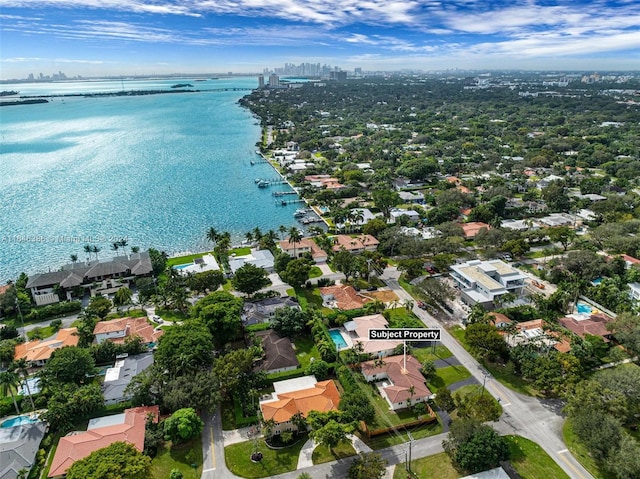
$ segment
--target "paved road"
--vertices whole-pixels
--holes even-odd
[[[504,413],[498,425],[498,430],[503,434],[517,434],[530,439],[539,444],[572,479],[593,479],[592,475],[582,467],[567,449],[562,439],[562,427],[564,419],[561,413],[562,403],[556,400],[542,400],[519,394],[509,389],[493,379],[481,366],[431,315],[415,306],[413,311],[428,328],[442,328],[441,343],[449,349],[462,365],[466,367],[480,384],[486,383],[486,390],[502,403]],[[402,299],[411,300],[411,296],[400,286],[397,280],[398,276],[396,269],[388,268],[381,278]]]

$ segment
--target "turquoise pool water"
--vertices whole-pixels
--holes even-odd
[[[173,269],[179,270],[184,269],[193,265],[193,263],[187,263],[189,264],[185,264],[177,265],[173,266]]]
[[[18,416],[11,419],[5,421],[0,424],[0,428],[8,428],[15,427],[20,425],[34,423],[41,421],[37,418],[33,418],[33,419],[28,416]]]
[[[591,314],[592,310],[591,306],[585,303],[579,302],[578,302],[576,306],[578,313]]]
[[[342,335],[339,330],[333,329],[329,330],[329,334],[331,337],[338,350],[345,349],[348,347],[348,346]]]
[[[599,277],[591,281],[592,284],[596,286],[600,284],[602,282],[603,278]]]

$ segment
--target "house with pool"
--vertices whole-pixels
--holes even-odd
[[[0,479],[14,479],[18,477],[21,470],[25,470],[30,471],[36,460],[36,456],[40,446],[40,444],[48,429],[48,424],[30,415],[23,415],[10,418],[5,420],[0,423]]]
[[[363,352],[378,357],[385,357],[393,354],[396,347],[403,344],[403,341],[391,340],[369,340],[369,329],[381,329],[388,328],[388,323],[382,314],[376,314],[365,316],[357,317],[352,320],[345,323],[342,327],[329,330],[329,333],[338,351],[352,348],[357,344],[362,344]]]
[[[382,362],[376,361],[368,361],[361,364],[361,371],[367,382],[375,382],[377,388],[381,395],[390,404],[390,409],[395,410],[403,409],[419,402],[425,403],[434,396],[426,385],[425,377],[421,374],[421,364],[416,358],[410,355],[396,355],[385,358]]]

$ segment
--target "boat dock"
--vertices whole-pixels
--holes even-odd
[[[295,195],[299,194],[295,191],[278,191],[272,193],[273,196],[278,197],[289,195]]]
[[[286,206],[290,204],[304,203],[305,201],[306,200],[300,198],[296,198],[294,199],[286,199],[278,200],[276,201],[276,205]]]

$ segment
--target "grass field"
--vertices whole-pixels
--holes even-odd
[[[276,475],[295,470],[297,466],[299,454],[307,438],[306,434],[301,436],[295,444],[283,449],[274,450],[267,447],[263,439],[258,440],[257,445],[258,450],[263,453],[263,459],[258,463],[253,463],[250,458],[251,455],[254,451],[254,445],[253,441],[247,441],[235,444],[225,447],[225,461],[230,471],[239,476],[250,479],[254,479]]]
[[[183,474],[184,479],[200,479],[202,472],[202,445],[201,438],[200,437],[189,443],[177,446],[166,445],[161,448],[155,458],[152,459],[152,472],[154,479],[165,479],[169,477],[172,469],[179,469]],[[195,463],[196,467],[192,467]]]
[[[540,446],[534,442],[519,436],[504,436],[508,442],[510,451],[510,460],[513,466],[523,479],[544,479],[548,478],[559,479],[569,479],[569,477]]]
[[[438,368],[436,372],[437,376],[428,381],[428,385],[431,391],[434,391],[443,387],[447,387],[454,383],[471,377],[471,373],[463,366],[458,365],[454,366],[450,366],[442,368]]]
[[[295,345],[296,349],[296,356],[300,364],[300,368],[304,369],[310,365],[311,359],[317,360],[321,358],[318,350],[313,339],[305,336],[306,337],[299,337],[294,340]]]
[[[412,354],[421,364],[427,359],[434,361],[441,359],[446,359],[452,357],[452,353],[444,346],[440,344],[436,344],[435,350],[431,347],[421,347],[419,348],[414,346],[412,349]]]
[[[320,464],[337,460],[353,456],[357,454],[352,445],[348,442],[344,442],[335,447],[331,452],[327,446],[319,445],[313,450],[312,457],[313,464]]]
[[[415,460],[411,462],[411,469],[415,475],[414,477],[434,479],[457,479],[463,476],[452,466],[448,455],[445,452]],[[396,465],[394,470],[393,479],[406,479],[407,475],[404,463]]]

